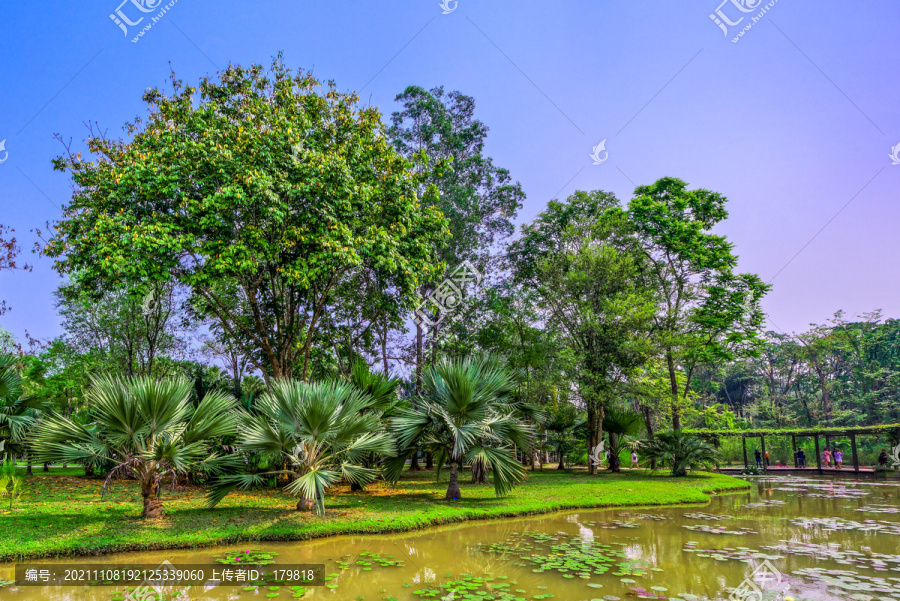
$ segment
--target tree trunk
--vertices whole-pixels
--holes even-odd
[[[672,398],[672,418],[673,430],[679,430],[681,426],[680,421],[680,417],[678,407],[678,401],[679,393],[675,368],[674,360],[670,351],[667,350],[666,355],[667,366],[669,375]]]
[[[653,440],[654,436],[652,421],[651,408],[647,405],[642,405],[641,409],[644,417],[648,440]],[[657,470],[657,463],[655,458],[652,458],[650,464],[652,470]]]
[[[84,465],[84,474],[86,477],[90,477],[94,476],[94,467],[92,464],[88,463]]]
[[[480,461],[476,460],[472,465],[472,484],[487,484],[487,465]]]
[[[315,507],[315,500],[309,499],[305,497],[301,497],[296,506],[296,511],[314,511]]]
[[[456,461],[451,461],[450,470],[450,478],[448,487],[445,498],[447,500],[458,500],[462,497],[458,483],[458,465]]]
[[[44,463],[43,466],[43,472],[49,472],[49,463]]]
[[[416,323],[416,363],[415,372],[416,394],[421,393],[422,382],[423,364],[424,360],[423,353],[423,329],[421,323]]]
[[[143,498],[143,509],[141,517],[146,518],[157,518],[161,516],[162,510],[162,503],[157,497],[156,493],[158,489],[158,483],[151,480],[143,482],[141,494]]]
[[[592,459],[594,450],[598,443],[596,434],[597,430],[597,418],[596,409],[589,402],[588,407],[587,423],[588,429],[588,473],[592,475],[596,474],[596,469],[597,467]]]
[[[559,453],[559,459],[558,470],[563,470],[565,469],[565,465],[564,461],[565,457],[563,453]]]
[[[620,473],[620,462],[618,444],[618,435],[611,432],[610,435],[610,444],[609,467],[610,471],[614,473]]]
[[[409,471],[420,471],[420,467],[418,459],[418,450],[414,450],[411,456],[411,461]]]
[[[427,453],[426,454],[426,470],[430,470],[434,468],[433,458],[433,454],[429,452]]]
[[[27,461],[26,472],[26,476],[30,477],[33,476],[31,460],[29,456],[26,460]]]

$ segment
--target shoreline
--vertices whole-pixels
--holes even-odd
[[[492,486],[463,485],[463,502],[445,502],[439,497],[446,483],[434,483],[433,472],[420,472],[402,481],[398,487],[374,486],[363,493],[351,493],[345,488],[327,497],[325,517],[293,511],[283,505],[293,501],[286,495],[252,491],[230,497],[214,510],[182,509],[180,505],[197,503],[199,489],[181,493],[187,500],[163,499],[170,512],[161,519],[144,521],[132,516],[112,516],[117,526],[110,529],[104,518],[99,531],[115,539],[92,544],[95,537],[87,533],[61,540],[56,537],[37,539],[24,532],[13,538],[5,528],[0,535],[0,565],[29,560],[106,556],[121,553],[197,549],[250,543],[303,541],[343,535],[395,534],[469,522],[534,516],[571,510],[599,510],[611,508],[692,505],[708,503],[713,494],[746,492],[753,484],[730,476],[704,472],[682,478],[648,473],[601,474],[590,478],[585,472],[549,470],[529,473],[529,479],[506,497],[494,499]],[[238,512],[249,524],[245,527],[214,525]],[[198,521],[208,522],[206,530],[188,531],[185,526],[195,527]],[[118,500],[120,512],[138,509]],[[33,516],[31,527],[40,529],[39,516]],[[353,502],[366,505],[361,510],[350,507]],[[541,492],[553,494],[555,498],[552,502]],[[110,488],[126,486],[130,483],[118,483]],[[17,547],[19,552],[6,552]]]

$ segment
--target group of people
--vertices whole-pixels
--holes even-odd
[[[821,455],[823,467],[831,468],[833,461],[835,469],[842,469],[844,454],[837,446],[832,449],[825,447]],[[759,449],[755,449],[756,468],[762,468],[764,463],[766,467],[770,466],[768,450],[763,454]],[[805,453],[802,448],[795,452],[796,465],[801,469],[807,467]],[[878,457],[878,464],[884,466],[888,464],[890,456],[884,447]]]
[[[836,469],[841,469],[844,455],[842,451],[835,447],[833,451],[826,447],[822,454],[822,461],[825,467],[830,467],[833,459]],[[763,459],[767,468],[770,465],[769,454],[766,450],[764,457],[760,450],[756,448],[755,453],[756,467],[763,468]],[[796,465],[800,468],[806,468],[806,455],[802,448],[795,452]],[[886,454],[883,450],[883,452],[886,462]],[[878,461],[881,462],[881,456]]]
[[[756,464],[757,468],[763,468],[763,456],[760,450],[756,448],[755,452],[755,456]],[[765,457],[765,466],[768,467],[769,465],[769,454],[766,450]]]
[[[830,468],[833,459],[834,463],[834,467],[837,469],[842,469],[843,457],[843,453],[839,448],[835,447],[833,451],[826,446],[822,453],[822,461],[825,468]]]

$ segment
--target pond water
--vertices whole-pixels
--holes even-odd
[[[76,560],[104,567],[113,564],[158,564],[166,559],[176,565],[209,563],[224,553],[255,549],[272,554],[276,564],[325,564],[326,585],[304,589],[271,581],[245,586],[194,587],[167,591],[164,599],[277,600],[300,598],[316,601],[451,599],[473,601],[489,599],[566,601],[663,599],[686,601],[728,598],[737,588],[750,601],[783,597],[790,601],[842,599],[900,601],[900,487],[897,483],[871,480],[786,477],[750,477],[751,491],[715,496],[709,505],[576,511],[501,521],[477,522],[400,535],[351,536],[292,543],[268,543],[186,551],[156,551]],[[0,600],[121,601],[127,592],[115,587],[8,587],[0,589]],[[11,565],[0,566],[0,580],[13,578]]]

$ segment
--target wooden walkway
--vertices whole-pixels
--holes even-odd
[[[862,477],[871,478],[875,477],[875,471],[871,468],[860,467],[858,471],[850,467],[845,466],[841,469],[823,467],[819,470],[815,466],[804,468],[798,468],[786,466],[770,466],[764,471],[768,475],[815,475],[822,474],[855,477]],[[719,472],[727,474],[738,474],[745,468],[741,467],[726,467],[718,469]]]

